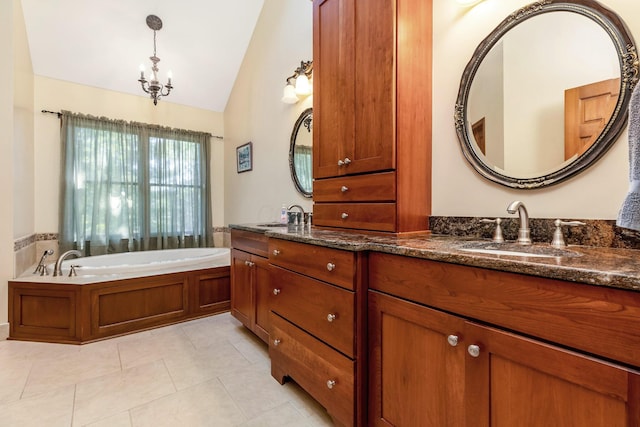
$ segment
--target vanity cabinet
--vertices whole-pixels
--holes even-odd
[[[640,311],[640,293],[573,283],[391,255],[372,253],[369,257],[369,347],[370,355],[369,420],[372,425],[419,426],[497,426],[502,425],[541,426],[640,426],[640,329],[636,326]]]
[[[314,225],[391,232],[426,231],[431,199],[431,94],[432,2],[428,0],[389,0],[371,1],[341,0],[314,0],[314,141],[313,145],[314,205]]]
[[[362,261],[360,256],[353,252],[276,239],[269,240],[269,260],[272,266],[270,283],[271,331],[269,346],[271,361],[272,376],[282,383],[290,377],[326,408],[336,424],[347,426],[364,423],[364,385],[366,381],[365,357],[366,353],[364,313],[365,309],[364,294],[361,288]]]
[[[267,258],[268,238],[263,234],[233,229],[231,233],[231,314],[266,343],[269,337],[269,263]]]

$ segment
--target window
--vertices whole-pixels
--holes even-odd
[[[209,146],[209,134],[177,130],[135,123],[122,122],[63,112],[62,123],[63,167],[60,236],[61,251],[73,248],[83,250],[86,255],[154,249],[207,246],[210,241]]]

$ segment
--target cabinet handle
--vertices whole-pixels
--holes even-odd
[[[474,358],[479,357],[480,353],[480,347],[477,345],[469,345],[468,349],[468,353]]]
[[[459,337],[455,335],[449,335],[448,337],[447,335],[447,340],[450,345],[454,347],[458,345],[459,341]]]
[[[341,216],[342,219],[347,219],[349,217],[348,213],[342,213]]]
[[[273,294],[276,295],[276,296],[280,294],[281,290],[277,288],[274,288],[273,290]]]
[[[342,186],[340,190],[341,190],[342,193],[344,193],[348,191],[349,189],[348,187],[344,186]]]
[[[352,162],[351,161],[347,156],[344,160],[344,164],[347,165],[348,165]]]
[[[339,159],[337,164],[338,164],[339,167],[345,165],[345,162],[343,160]]]
[[[279,339],[274,339],[273,341],[273,345],[277,347],[281,342],[281,340]]]
[[[334,389],[332,388],[336,385],[336,381],[334,380],[328,380],[326,383],[328,389]]]
[[[332,313],[329,313],[327,316],[327,321],[331,323],[332,322],[337,318],[337,315]]]
[[[253,262],[249,261],[245,261],[245,265],[251,267],[252,267],[256,264]]]
[[[274,249],[272,253],[273,253],[274,256],[278,256],[281,252],[280,250]]]
[[[334,263],[328,262],[330,263],[327,263],[326,267],[328,271],[333,271],[335,268],[336,267]]]

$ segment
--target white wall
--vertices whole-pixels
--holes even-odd
[[[267,0],[264,6],[225,111],[225,223],[239,223],[273,221],[278,219],[281,204],[300,204],[307,210],[311,210],[311,202],[296,191],[290,175],[288,160],[289,141],[296,119],[303,110],[312,106],[311,96],[294,105],[285,104],[280,101],[286,78],[300,65],[300,61],[312,60],[312,3],[307,0]],[[236,170],[235,147],[253,141],[254,157],[253,171],[238,174]]]
[[[114,119],[119,119],[206,132],[223,136],[223,114],[171,103],[168,99],[159,101],[156,107],[147,96],[137,96],[80,85],[48,78],[35,76],[35,106],[37,111],[44,109],[54,111],[66,110]],[[60,173],[60,121],[55,115],[39,113],[35,113],[35,139],[36,143],[35,156],[36,181],[35,186],[35,228],[38,233],[58,232],[59,181]],[[212,181],[213,226],[224,226],[224,177],[223,173],[224,145],[222,141],[214,138],[212,142]]]
[[[623,133],[608,153],[589,169],[568,181],[546,189],[534,190],[515,190],[500,186],[482,178],[463,158],[456,136],[452,117],[461,75],[479,42],[487,35],[508,15],[518,8],[529,4],[530,0],[487,0],[471,8],[462,8],[453,1],[435,0],[434,5],[433,135],[433,216],[507,216],[506,207],[513,199],[519,199],[527,203],[531,217],[614,219],[626,194],[628,185],[628,159],[627,131]],[[640,3],[627,0],[602,0],[603,4],[617,12],[625,21],[630,30],[636,37],[636,44],[640,39]]]

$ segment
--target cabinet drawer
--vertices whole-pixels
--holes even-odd
[[[269,260],[271,264],[275,265],[343,287],[353,290],[356,272],[355,265],[355,253],[347,251],[271,238],[269,242]]]
[[[373,202],[393,202],[396,198],[396,176],[395,172],[388,172],[384,173],[380,173],[320,180],[314,181],[313,188],[313,197],[315,202],[364,202],[368,201]]]
[[[271,287],[270,304],[271,310],[277,313],[351,358],[354,358],[354,326],[355,322],[354,313],[354,306],[355,302],[354,293],[284,269],[273,267],[271,271]]]
[[[315,203],[313,211],[313,221],[315,225],[321,226],[380,231],[394,232],[396,228],[396,203]]]
[[[267,258],[268,242],[268,237],[263,234],[241,230],[233,229],[231,231],[231,247],[237,249],[238,249]]]
[[[271,360],[272,376],[282,382],[285,376],[289,376],[319,402],[336,421],[343,425],[354,425],[355,377],[355,362],[337,352],[282,318],[276,314],[271,313],[271,331],[269,347],[269,353]]]
[[[373,252],[368,255],[369,288],[419,303],[512,330],[548,341],[635,366],[640,366],[640,329],[637,321],[640,317],[640,293],[603,287],[447,263]]]

